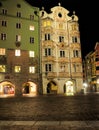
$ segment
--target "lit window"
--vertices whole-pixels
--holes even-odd
[[[21,51],[19,50],[15,50],[15,56],[20,56],[21,55]]]
[[[46,27],[46,22],[45,23],[44,21],[43,26]]]
[[[47,21],[47,26],[51,26],[51,22],[49,21]]]
[[[6,66],[4,65],[0,65],[0,72],[6,72]]]
[[[16,35],[16,41],[21,41],[21,35]]]
[[[0,48],[0,55],[5,55],[5,49],[4,48]]]
[[[30,66],[29,69],[29,73],[35,73],[35,67],[34,66]]]
[[[34,51],[29,51],[29,57],[34,57]]]
[[[32,31],[34,31],[34,26],[30,26],[29,30],[30,29]]]
[[[14,71],[17,73],[21,72],[21,66],[15,66]]]

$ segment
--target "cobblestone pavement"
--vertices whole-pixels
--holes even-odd
[[[69,97],[62,95],[48,95],[32,97],[22,97],[14,98],[16,97],[8,98],[0,98],[0,130],[99,130],[99,96],[98,94],[95,94],[91,95],[87,95],[67,96]]]

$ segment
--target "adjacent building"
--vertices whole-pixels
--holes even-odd
[[[69,11],[63,7],[62,7],[60,3],[59,4],[59,5],[52,8],[51,9],[51,13],[47,13],[44,9],[43,7],[41,11],[40,12],[40,24],[41,30],[40,28],[41,36],[41,59],[42,67],[41,65],[42,84],[43,94],[60,94],[73,95],[80,92],[83,86],[83,79],[82,62],[81,47],[80,38],[80,34],[79,27],[78,18],[75,14],[75,12],[74,11],[72,16],[69,16]]]
[[[40,82],[41,84],[40,77],[40,47],[39,40],[40,42],[39,25],[39,18],[37,14],[39,14],[39,8],[29,5],[26,1],[22,0],[0,0],[0,95],[16,96],[23,95],[33,95],[37,94],[41,92],[41,88]]]
[[[85,56],[84,65],[84,67],[83,67],[85,71],[84,72],[84,81],[87,85],[86,88],[86,92],[99,92],[99,43],[98,41],[95,45],[94,51],[92,51]]]

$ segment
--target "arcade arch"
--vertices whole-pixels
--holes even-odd
[[[6,81],[4,81],[0,83],[0,95],[3,96],[14,96],[15,94],[15,88],[14,84],[10,83],[12,82]]]
[[[22,92],[23,96],[28,96],[26,95],[30,96],[34,96],[37,95],[37,86],[34,82],[28,81],[29,82],[25,82],[22,86]]]

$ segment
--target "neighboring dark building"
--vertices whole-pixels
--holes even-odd
[[[99,42],[97,42],[95,46],[94,51],[89,53],[86,55],[83,63],[84,77],[84,81],[87,85],[86,88],[86,92],[99,92]]]

